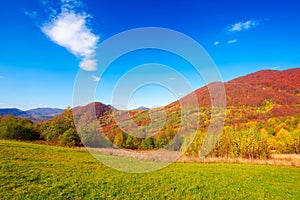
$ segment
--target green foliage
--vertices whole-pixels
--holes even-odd
[[[80,139],[77,133],[73,119],[72,109],[66,109],[62,114],[55,117],[49,121],[44,122],[40,127],[41,137],[47,141],[55,142],[59,142],[66,145],[71,146],[77,146],[81,145]]]
[[[155,147],[154,138],[151,136],[152,137],[148,137],[142,141],[141,145],[141,149],[146,150],[153,149]]]
[[[125,143],[125,147],[129,149],[137,149],[139,144],[137,137],[131,136],[133,135],[128,135]]]
[[[157,148],[163,148],[168,144],[168,140],[166,138],[164,134],[161,135],[159,135],[154,141],[156,149]]]
[[[65,131],[61,137],[60,142],[65,145],[70,146],[79,146],[81,143],[80,139],[77,134],[74,130],[74,129],[71,128],[66,131]]]
[[[29,140],[35,140],[39,139],[39,135],[35,129],[33,122],[27,119],[19,118],[13,116],[7,115],[9,116],[0,117],[0,138],[7,139]]]
[[[108,140],[101,132],[97,124],[96,124],[91,123],[84,126],[79,126],[78,129],[78,133],[80,133],[80,137],[82,141],[83,144],[88,147],[103,147],[101,148],[107,147],[111,147],[112,145]]]

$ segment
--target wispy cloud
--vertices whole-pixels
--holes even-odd
[[[274,67],[270,68],[274,70],[281,68],[281,66],[276,66]]]
[[[249,20],[245,22],[240,22],[230,25],[228,29],[229,32],[239,32],[248,30],[253,28],[259,25],[259,21]]]
[[[215,45],[219,45],[221,43],[219,41],[215,41],[214,44]]]
[[[227,41],[228,44],[236,43],[237,41],[237,39],[235,39]]]
[[[99,82],[101,80],[100,77],[93,75],[92,74],[92,78],[95,82]]]
[[[176,80],[176,78],[174,77],[169,77],[168,80]]]
[[[99,41],[99,36],[92,33],[92,29],[88,25],[88,23],[91,18],[92,17],[83,11],[79,12],[78,10],[83,6],[81,1],[77,0],[73,1],[69,0],[61,0],[62,5],[60,13],[56,12],[55,11],[49,22],[44,24],[41,28],[44,34],[48,36],[50,40],[59,45],[67,49],[73,54],[78,57],[82,59],[80,66],[82,69],[90,71],[96,70],[97,61],[89,58],[88,57],[94,54],[97,45]]]
[[[38,12],[36,11],[31,11],[31,12],[25,9],[23,9],[23,13],[31,18],[36,18],[38,16]]]

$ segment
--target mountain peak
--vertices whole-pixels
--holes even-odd
[[[139,107],[135,109],[132,110],[149,110],[149,108],[142,106]]]

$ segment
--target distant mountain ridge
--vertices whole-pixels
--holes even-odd
[[[53,108],[38,108],[32,109],[25,111],[15,108],[0,108],[0,116],[9,115],[11,115],[16,117],[27,118],[34,121],[41,121],[50,119],[57,115],[61,114],[64,110],[63,109]]]
[[[149,108],[142,106],[139,107],[133,110],[149,110]]]

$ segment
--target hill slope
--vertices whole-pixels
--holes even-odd
[[[280,118],[297,116],[300,112],[300,78],[300,69],[291,69],[283,71],[269,70],[264,70],[228,81],[224,85],[226,92],[227,108],[226,113],[225,126],[236,127],[240,127],[244,124],[246,125],[251,122],[253,128],[258,129],[265,127],[268,132],[275,135],[281,128],[278,123],[284,123],[285,120]],[[149,135],[157,131],[157,133],[154,137],[154,143],[162,138],[169,141],[173,136],[172,134],[179,130],[180,126],[184,130],[189,130],[193,127],[197,126],[197,122],[192,122],[191,120],[183,121],[180,115],[181,111],[179,102],[188,102],[192,100],[193,93],[164,107],[160,108],[166,111],[167,118],[155,118],[155,114],[156,110],[136,110],[130,112],[131,120],[125,111],[122,118],[127,130],[132,130],[134,134],[141,136],[141,134]],[[214,95],[219,95],[219,84],[213,83],[208,86],[203,87],[195,91],[199,104],[200,114],[200,120],[198,124],[202,132],[205,132],[210,122],[211,113],[210,108],[210,95],[208,89],[209,86]],[[99,121],[103,131],[110,140],[114,141],[116,136],[123,132],[115,121],[113,111],[108,109],[104,115],[99,117]],[[194,115],[198,111],[189,110],[189,115]],[[278,118],[277,122],[268,122],[272,118]],[[149,113],[152,112],[153,119],[151,119]],[[166,124],[162,127],[159,127],[159,124]],[[294,126],[289,130],[295,130]]]
[[[223,128],[224,112],[215,114],[214,122],[218,122],[210,129],[219,131],[218,127],[222,128],[223,133],[220,141],[225,140],[225,143],[218,143],[212,155],[216,155],[255,158],[268,158],[272,152],[283,153],[299,153],[300,136],[299,131],[300,126],[299,85],[300,69],[292,69],[283,71],[265,70],[232,80],[223,84],[226,90],[227,106],[225,123]],[[99,147],[109,146],[106,139],[108,139],[117,146],[124,148],[145,150],[163,148],[168,144],[168,150],[181,150],[189,138],[184,136],[197,132],[195,141],[188,151],[192,156],[197,154],[207,131],[211,124],[212,110],[210,104],[210,95],[207,88],[210,87],[213,95],[219,95],[219,83],[214,83],[194,91],[200,104],[198,109],[188,104],[187,108],[183,114],[179,102],[184,101],[188,103],[191,99],[191,93],[180,100],[163,107],[146,110],[119,111],[110,106],[97,102],[71,109],[75,115],[76,124],[85,144],[91,147]],[[248,139],[252,139],[253,149],[247,146]],[[59,129],[65,121],[62,116],[61,124],[54,121]],[[67,119],[73,120],[72,114]],[[54,132],[50,128],[49,133]],[[102,132],[106,138],[102,137]]]
[[[284,70],[286,71],[268,70],[264,70],[241,77],[232,80],[224,83],[225,91],[226,89],[227,106],[261,106],[265,100],[269,100],[276,104],[285,105],[295,105],[300,104],[300,68],[293,68],[295,69]],[[210,97],[207,86],[201,88],[194,91],[198,98],[200,106],[210,106]],[[188,95],[182,99],[185,101],[189,101],[192,95]],[[213,90],[214,86],[211,84]]]
[[[150,173],[121,173],[102,164],[93,157],[87,151],[51,146],[42,145],[13,141],[0,140],[0,180],[2,184],[0,188],[0,199],[110,199],[178,199],[203,199],[207,198],[214,199],[243,199],[247,198],[260,199],[298,199],[300,187],[299,168],[254,165],[201,163],[202,164],[175,163],[166,168]],[[123,160],[126,165],[131,160]],[[107,159],[107,156],[100,154],[103,158]]]
[[[300,113],[300,68],[296,68],[282,71],[272,70],[264,70],[241,77],[232,80],[224,83],[224,86],[226,91],[227,113],[226,122],[231,124],[250,121],[265,120],[274,117],[295,116]],[[92,112],[95,108],[97,118],[98,118],[103,129],[114,136],[120,131],[118,128],[113,116],[113,107],[96,102],[81,107],[73,108],[76,113]],[[210,117],[209,111],[211,103],[208,86],[205,86],[194,91],[198,100],[200,108],[204,108],[203,116]],[[176,101],[164,107],[167,112],[167,124],[168,122],[174,127],[179,126],[180,121],[178,113],[180,113],[180,108],[179,101]],[[136,124],[141,127],[147,126],[151,121],[148,110],[131,110],[130,114]],[[218,95],[218,84],[214,83],[209,85],[214,95]],[[191,101],[193,93],[180,99],[181,102],[187,102]],[[130,124],[127,113],[124,112],[124,118]],[[150,111],[155,113],[155,108]],[[163,128],[160,132],[164,132]]]

